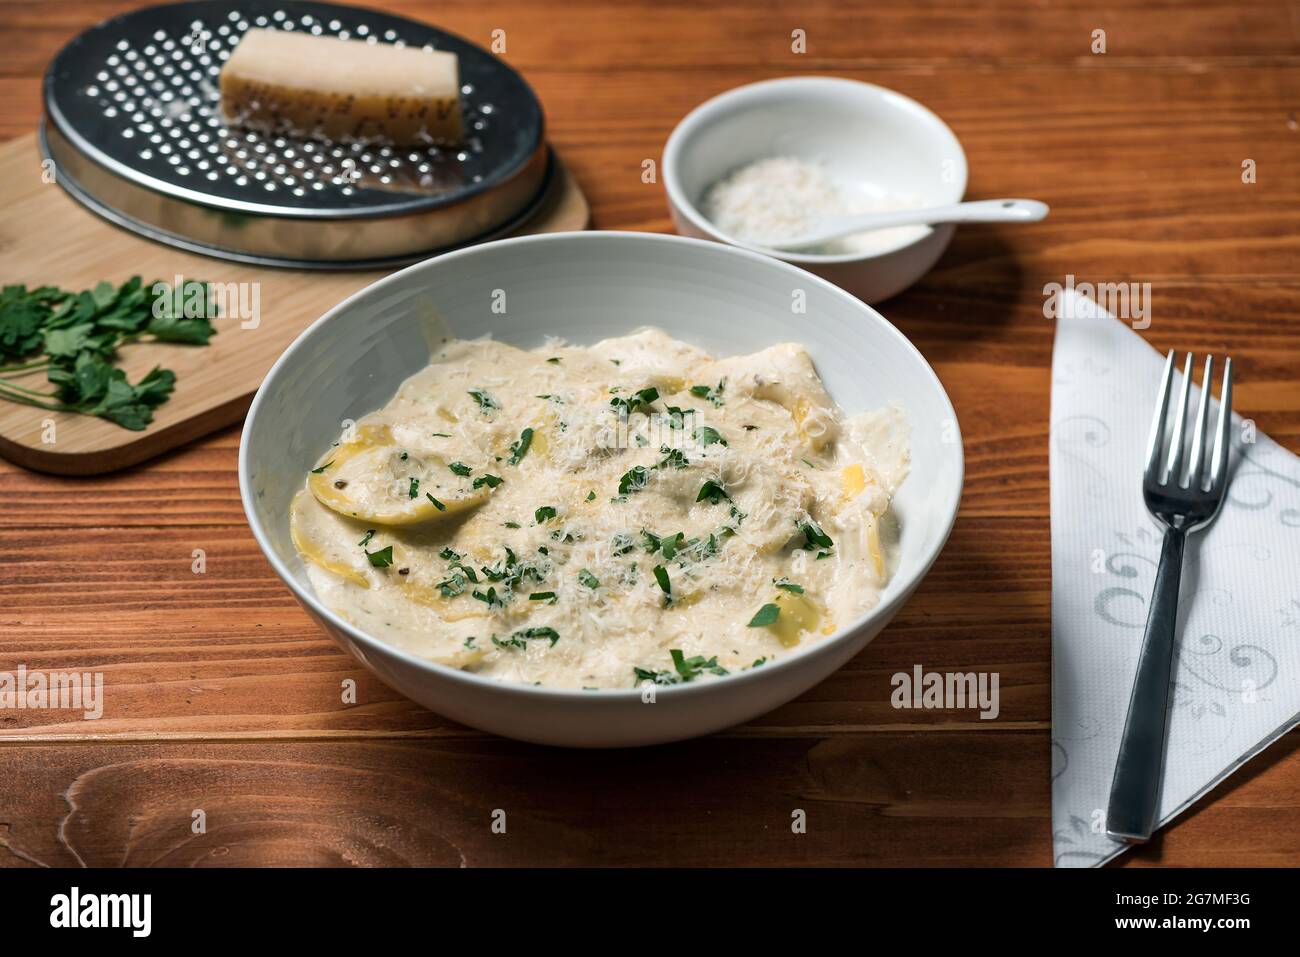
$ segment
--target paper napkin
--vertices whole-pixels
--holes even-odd
[[[1127,326],[1084,297],[1068,291],[1059,304],[1052,374],[1050,473],[1051,489],[1053,715],[1052,809],[1054,862],[1063,867],[1098,866],[1126,849],[1105,836],[1104,817],[1160,551],[1161,531],[1144,507],[1141,485],[1147,438],[1164,359]],[[1160,818],[1162,827],[1300,721],[1300,460],[1235,416],[1228,498],[1211,528],[1189,537],[1183,572],[1173,691]],[[1216,355],[1215,385],[1221,381],[1222,360]],[[1234,371],[1239,379],[1250,375],[1239,363]]]

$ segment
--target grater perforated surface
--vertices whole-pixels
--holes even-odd
[[[46,74],[45,89],[47,121],[80,153],[111,173],[162,195],[232,213],[308,219],[342,219],[399,216],[453,206],[511,180],[544,149],[541,106],[524,80],[507,65],[471,43],[422,23],[359,8],[292,0],[215,0],[148,8],[113,18],[83,33],[60,52]],[[219,74],[244,32],[257,27],[456,52],[460,68],[462,118],[467,142],[461,146],[408,148],[300,140],[225,127],[219,114]]]

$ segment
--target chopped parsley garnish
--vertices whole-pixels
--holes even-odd
[[[696,502],[707,501],[711,504],[717,504],[724,499],[730,501],[730,497],[727,493],[722,485],[713,479],[709,479],[704,482],[697,496]]]
[[[599,587],[600,581],[588,569],[584,568],[579,571],[577,576],[580,583],[589,588],[594,589]]]
[[[695,430],[694,436],[697,443],[704,447],[714,444],[720,444],[727,447],[727,443],[716,429],[708,426],[701,426]]]
[[[549,520],[557,516],[557,510],[552,506],[543,506],[535,510],[535,520],[538,524],[542,524]]]
[[[393,561],[393,548],[391,545],[375,552],[366,552],[369,562],[373,567],[382,568],[390,566]]]
[[[684,539],[684,533],[679,532],[672,536],[664,539],[661,541],[661,550],[665,559],[670,560],[674,558]]]
[[[544,592],[534,592],[529,595],[529,601],[547,601],[553,604],[559,599],[554,591],[546,591]]]
[[[688,682],[702,674],[707,673],[721,676],[729,673],[726,669],[718,665],[716,656],[706,659],[702,655],[685,658],[681,649],[670,649],[670,653],[674,667],[682,681]]]
[[[518,529],[522,527],[518,522],[510,521],[502,523],[503,527],[514,529]]]
[[[442,597],[451,599],[464,593],[466,581],[465,576],[456,571],[452,575],[437,584]]]
[[[451,562],[459,562],[461,559],[461,555],[453,550],[449,547],[444,547],[439,556],[445,560]]]
[[[833,540],[827,536],[817,523],[811,519],[805,522],[798,525],[799,530],[805,535],[806,541],[805,550],[811,550],[814,546],[822,548],[833,548]]]
[[[417,477],[412,477],[409,482],[408,497],[412,499],[416,498],[418,496],[420,481]]]
[[[509,464],[514,465],[518,465],[527,452],[531,444],[533,437],[535,431],[531,428],[525,428],[522,431],[518,440],[510,446],[510,451]]]
[[[672,593],[671,584],[668,573],[664,566],[660,565],[655,565],[653,571],[654,576],[659,586],[665,595],[665,603],[671,603],[672,599]]]
[[[472,597],[485,603],[490,607],[497,606],[504,606],[504,603],[498,595],[496,591],[495,587],[488,587],[486,593],[476,589],[471,593]]]
[[[481,389],[469,390],[468,394],[474,398],[483,412],[501,409],[498,401],[489,393]]]
[[[770,625],[774,623],[778,620],[780,612],[779,606],[773,603],[768,603],[763,605],[748,623],[748,627],[760,627]]]
[[[467,476],[472,472],[472,468],[458,461],[449,464],[449,469],[455,474],[459,476]]]
[[[586,496],[586,501],[592,501],[596,499],[596,494],[594,490],[589,491],[587,498]]]
[[[659,398],[659,394],[656,388],[652,387],[640,389],[627,398],[616,396],[610,400],[610,406],[618,410],[623,414],[629,415],[642,406],[648,406]]]
[[[804,594],[804,587],[791,581],[788,578],[775,579],[773,582],[776,587],[796,594]]]
[[[611,540],[611,550],[615,556],[623,555],[631,551],[636,547],[634,539],[629,535],[625,533],[616,533]]]
[[[695,385],[690,388],[690,393],[698,398],[704,399],[712,404],[716,407],[723,405],[722,394],[725,382],[725,379],[718,383],[715,390],[706,385]]]
[[[446,511],[446,505],[437,499],[430,493],[426,493],[426,497],[435,507],[439,511]]]
[[[636,466],[625,473],[620,479],[618,489],[619,495],[624,495],[644,489],[648,485],[649,471],[645,466]]]
[[[508,639],[502,640],[492,635],[492,642],[499,647],[506,648],[515,648],[524,649],[528,640],[539,638],[548,638],[552,647],[558,641],[559,635],[553,628],[545,627],[534,627],[514,632]]]
[[[431,433],[431,437],[452,437],[449,433],[442,433],[434,432],[436,433]],[[471,636],[471,640],[473,640]]]
[[[547,638],[552,646],[558,641],[559,635],[554,628],[547,627],[533,627],[514,633],[514,635],[527,639],[542,638]]]
[[[311,470],[311,474],[321,474],[331,466],[334,464],[334,460],[330,460],[317,468]]]
[[[504,480],[497,476],[490,474],[485,475],[475,478],[472,483],[472,488],[477,489],[485,485],[490,488],[495,488],[501,484]]]
[[[679,469],[685,468],[689,465],[689,461],[685,456],[681,449],[665,446],[661,446],[660,453],[665,456],[661,461],[656,464],[656,468],[672,467]]]
[[[678,683],[681,679],[668,670],[653,671],[634,666],[633,670],[635,677],[638,682],[645,681],[651,681],[658,685],[670,685]]]
[[[557,364],[561,362],[561,357],[552,357],[545,360],[549,363],[553,364]]]
[[[371,541],[376,534],[376,530],[370,528],[365,534],[362,540],[357,544],[362,547],[363,547]]]

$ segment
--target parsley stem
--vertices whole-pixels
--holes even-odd
[[[62,412],[76,411],[74,407],[56,402],[44,402],[30,396],[9,391],[8,384],[0,384],[0,398],[20,404],[23,404],[51,411]],[[38,393],[32,393],[32,395],[48,399],[54,397]]]
[[[9,365],[0,365],[0,375],[15,374],[48,367],[51,362],[47,359],[37,359],[24,363]]]
[[[0,384],[0,388],[8,390],[16,390],[36,398],[53,400],[58,397],[54,394],[41,392],[18,384],[13,382],[6,381]]]

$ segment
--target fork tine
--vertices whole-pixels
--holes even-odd
[[[1176,483],[1181,473],[1184,457],[1184,445],[1183,441],[1186,411],[1188,403],[1192,373],[1193,354],[1189,352],[1186,357],[1183,370],[1183,379],[1164,471],[1160,484],[1167,485],[1172,481]]]
[[[1169,402],[1174,356],[1174,350],[1169,350],[1160,383],[1159,392],[1149,437],[1145,471],[1145,478],[1149,480],[1158,480],[1159,462],[1162,448],[1164,427]]]
[[[1207,424],[1210,398],[1212,391],[1213,375],[1213,356],[1206,356],[1201,388],[1192,441],[1191,457],[1186,476],[1180,483],[1180,487],[1201,489],[1205,485],[1201,475],[1205,446],[1205,432]]]
[[[1229,454],[1229,437],[1231,425],[1232,399],[1232,361],[1230,357],[1225,359],[1225,364],[1215,442],[1210,465],[1210,475],[1209,490],[1221,495],[1225,487]]]

